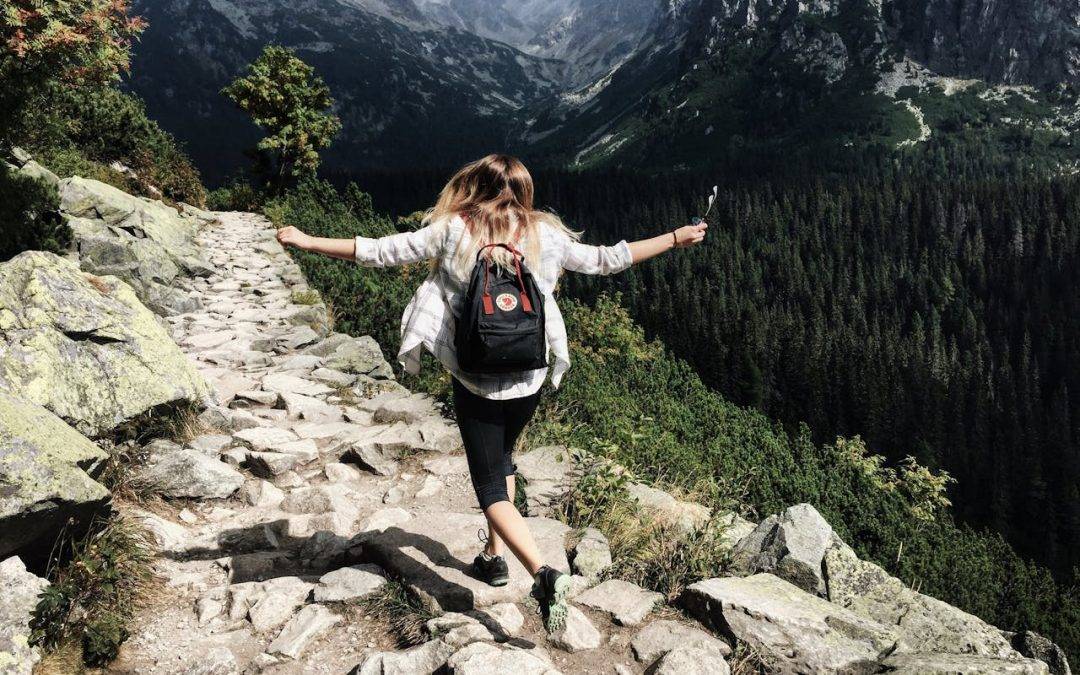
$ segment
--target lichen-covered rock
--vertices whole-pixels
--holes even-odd
[[[875,672],[877,662],[897,649],[899,637],[894,630],[809,593],[771,574],[758,574],[744,578],[714,578],[692,584],[683,594],[682,603],[692,614],[708,626],[750,644],[776,664],[781,672],[831,673],[836,672]]]
[[[30,631],[29,622],[39,596],[49,584],[46,580],[28,572],[20,559],[15,556],[0,562],[0,673],[7,675],[29,675],[40,658],[37,649],[29,644]]]
[[[335,333],[306,349],[303,353],[324,357],[323,367],[347,373],[367,376],[379,379],[392,379],[393,370],[382,354],[381,348],[375,340],[368,335],[356,338],[341,333]]]
[[[860,560],[846,544],[837,539],[825,556],[825,567],[828,579],[828,600],[884,625],[892,626],[905,642],[927,652],[981,655],[1015,659],[1020,656],[998,629],[978,618],[946,603],[915,591],[871,562]]]
[[[103,469],[108,454],[47,410],[30,402],[20,400],[0,391],[0,557],[31,547],[42,549],[47,553],[60,530],[70,518],[83,523],[109,506],[109,493],[95,478]]]
[[[161,202],[133,196],[105,183],[81,177],[70,177],[59,182],[60,209],[71,216],[103,223],[114,237],[126,242],[135,238],[149,240],[165,255],[190,274],[199,275],[209,274],[212,270],[194,242],[194,235],[199,223],[197,219],[183,216],[175,209]]]
[[[83,273],[73,262],[48,253],[28,251],[0,265],[0,386],[14,395],[45,407],[91,438],[104,435],[122,423],[159,406],[187,401],[202,402],[209,394],[209,388],[150,311],[140,303],[129,286],[114,277],[96,277]]]
[[[983,675],[991,673],[995,675],[1047,675],[1048,671],[1045,663],[1032,659],[1002,659],[983,655],[928,653],[898,653],[884,659],[877,673],[892,673],[896,675]]]
[[[595,577],[613,564],[608,540],[600,531],[594,528],[586,528],[580,540],[573,549],[572,568],[575,573],[588,577]]]

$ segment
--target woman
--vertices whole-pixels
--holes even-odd
[[[435,206],[426,215],[420,230],[378,238],[332,239],[312,237],[291,226],[278,231],[280,243],[369,266],[389,266],[434,260],[432,272],[415,294],[404,313],[399,359],[407,372],[418,373],[422,348],[432,352],[453,376],[454,405],[475,492],[488,523],[486,544],[473,563],[473,575],[494,586],[505,585],[510,577],[503,553],[506,545],[535,579],[532,594],[538,601],[547,631],[557,630],[565,621],[569,577],[545,565],[526,523],[514,505],[514,466],[510,458],[517,438],[534,413],[548,368],[497,375],[466,373],[459,367],[454,348],[455,317],[460,315],[472,267],[482,246],[492,243],[511,243],[522,252],[544,300],[546,340],[553,386],[557,387],[569,364],[565,327],[552,293],[563,270],[595,274],[613,274],[668,250],[700,244],[705,235],[707,224],[689,225],[650,239],[603,247],[586,245],[553,214],[534,210],[532,176],[518,159],[503,155],[490,155],[459,170],[443,189]],[[484,252],[496,265],[513,266],[510,252],[488,248]]]

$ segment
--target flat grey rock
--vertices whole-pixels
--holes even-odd
[[[570,453],[564,446],[545,446],[523,453],[515,458],[518,474],[526,480],[525,491],[527,507],[529,515],[550,515],[553,509],[569,491],[574,479],[574,468]]]
[[[631,583],[617,579],[610,579],[575,596],[575,602],[609,614],[617,624],[627,626],[634,626],[641,622],[652,610],[656,604],[663,601],[662,594],[644,589]]]
[[[559,671],[545,658],[529,650],[498,646],[482,642],[475,642],[455,652],[446,662],[455,675],[542,675],[557,675]]]
[[[380,588],[386,583],[386,579],[381,569],[374,565],[359,565],[351,567],[347,567],[332,571],[322,576],[314,589],[313,596],[315,602],[346,602],[366,597]]]
[[[134,474],[139,484],[163,496],[177,498],[181,497],[202,499],[211,498],[228,498],[244,484],[244,476],[226,463],[192,449],[182,449],[173,452],[151,455],[148,462]]]
[[[696,627],[670,620],[658,620],[649,624],[638,632],[631,641],[631,646],[637,661],[647,668],[668,652],[679,647],[693,647],[714,653],[722,658],[731,655],[731,647],[725,642]]]
[[[681,604],[693,615],[708,626],[749,643],[786,672],[873,672],[878,662],[897,648],[899,637],[894,629],[884,626],[805,591],[771,574],[758,574],[744,578],[713,578],[693,584],[684,591]]]
[[[306,648],[316,639],[341,621],[341,617],[325,607],[320,605],[307,605],[291,618],[276,638],[272,641],[267,649],[267,653],[298,659]]]

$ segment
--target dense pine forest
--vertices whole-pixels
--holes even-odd
[[[1005,166],[996,154],[979,148],[942,147],[904,165],[870,154],[825,164],[726,166],[700,173],[644,175],[631,171],[539,172],[539,199],[596,243],[650,236],[702,212],[701,197],[715,180],[721,187],[707,244],[684,255],[661,258],[613,278],[567,276],[566,292],[590,301],[603,291],[618,291],[634,319],[695,367],[705,382],[740,404],[756,408],[794,427],[804,421],[819,442],[857,434],[894,462],[909,455],[956,478],[948,490],[959,520],[999,531],[1023,553],[1067,578],[1080,561],[1080,289],[1080,180]],[[443,178],[439,173],[362,176],[378,204],[401,213],[422,207]]]

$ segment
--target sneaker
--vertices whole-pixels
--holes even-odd
[[[507,564],[505,560],[502,556],[488,556],[483,553],[479,553],[475,558],[472,565],[472,575],[477,578],[492,586],[498,587],[505,586],[509,580],[509,573]]]
[[[548,566],[543,566],[536,575],[531,594],[538,604],[545,628],[549,634],[558,630],[565,624],[567,614],[566,595],[569,590],[571,581],[570,577]]]

